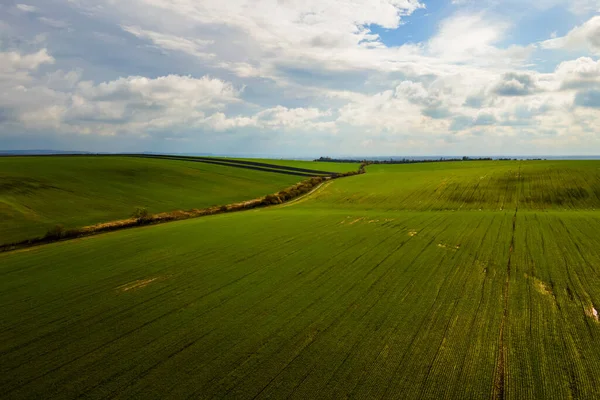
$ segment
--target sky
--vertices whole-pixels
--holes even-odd
[[[39,149],[122,152],[212,153],[234,155],[250,154],[279,157],[467,155],[600,155],[600,0],[296,0],[0,0],[0,150]]]

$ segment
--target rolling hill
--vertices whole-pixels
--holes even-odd
[[[56,224],[62,224],[67,227],[77,227],[129,217],[136,207],[145,207],[152,213],[181,209],[200,208],[231,203],[255,198],[277,191],[302,180],[303,176],[289,175],[268,171],[258,171],[228,166],[160,159],[110,156],[65,156],[61,157],[0,157],[0,244],[22,240],[41,235]]]
[[[513,162],[509,161],[369,166],[366,174],[327,182],[309,196],[295,202],[248,212],[219,215],[127,230],[0,254],[0,302],[7,311],[0,323],[0,390],[7,398],[76,397],[307,398],[403,398],[592,399],[600,397],[600,360],[596,355],[600,339],[600,217],[597,190],[600,162]]]

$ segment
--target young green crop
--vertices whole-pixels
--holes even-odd
[[[596,357],[600,339],[600,218],[593,193],[600,163],[554,162],[465,163],[369,166],[366,174],[333,181],[301,201],[249,212],[222,215],[127,230],[0,255],[0,303],[6,311],[0,321],[0,391],[6,398],[64,397],[317,398],[392,398],[415,399],[464,398],[551,399],[600,397],[600,358]],[[455,189],[437,189],[443,180],[456,185]],[[544,201],[562,196],[561,204]],[[580,187],[590,195],[567,189]]]
[[[252,199],[283,189],[300,181],[301,177],[224,166],[190,162],[127,157],[1,157],[0,162],[0,244],[41,236],[58,223],[70,228],[119,219],[128,218],[136,207],[143,207],[152,213],[182,209],[201,208]]]
[[[346,163],[326,162],[322,162],[299,160],[270,159],[250,158],[234,158],[232,159],[237,160],[266,163],[276,165],[291,167],[308,169],[321,170],[341,173],[359,170],[360,163]]]
[[[358,209],[399,210],[488,210],[501,211],[514,209],[518,201],[521,208],[533,210],[600,209],[600,163],[596,161],[497,161],[475,162],[470,161],[400,165],[372,165],[367,167],[367,174],[338,182],[330,190],[321,193],[311,205],[315,207],[338,207]]]

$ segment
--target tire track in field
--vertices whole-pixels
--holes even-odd
[[[485,296],[486,283],[489,279],[489,274],[486,266],[485,278],[484,276],[481,290],[481,294],[475,314],[469,326],[468,332],[465,337],[472,337],[475,329],[477,320],[478,319]],[[460,367],[458,374],[457,372],[458,381],[463,381],[468,379],[466,375],[469,371],[465,372],[465,366],[467,363],[467,359],[470,353],[469,349],[467,349],[464,354]],[[504,228],[505,220],[504,218],[498,230],[498,234],[495,241],[496,243],[500,243],[501,234]],[[456,387],[452,392],[451,398],[458,398],[459,396],[458,389],[460,388]]]
[[[187,344],[183,347],[170,354],[167,358],[163,358],[148,368],[131,380],[132,382],[136,382],[140,381],[143,377],[149,374],[158,367],[169,359],[177,355],[186,349],[199,342],[208,335],[214,332],[214,331],[219,328],[215,328],[199,338],[194,339],[191,343]],[[233,299],[231,298],[226,301],[222,303],[217,306],[207,310],[195,318],[196,319],[213,310],[220,306]],[[247,309],[251,309],[255,305],[261,302],[264,299],[260,299]],[[214,358],[209,360],[205,363],[210,363],[219,357]],[[301,310],[301,312],[311,307],[314,303]],[[270,265],[276,265],[280,260],[276,260]],[[348,250],[345,249],[337,254],[341,254]],[[292,254],[288,254],[286,257],[290,256]],[[285,323],[282,327],[282,330],[285,326]],[[280,259],[284,259],[284,257]],[[291,320],[292,318],[288,318]]]
[[[582,350],[576,345],[568,345],[573,339],[571,331],[564,329],[572,323],[567,319],[566,313],[562,311],[560,304],[555,301],[559,311],[558,315],[563,324],[556,324],[560,330],[564,330],[564,333],[560,335],[560,343],[562,350],[563,361],[566,366],[567,373],[566,375],[570,397],[577,399],[582,397],[579,388],[586,386],[581,384],[581,368],[576,367],[579,365],[588,371],[593,371],[586,359],[586,357],[581,355]],[[586,305],[583,298],[579,294],[578,290],[583,291],[583,295],[589,302],[590,296],[583,283],[586,280],[581,278],[577,272],[574,273],[578,284],[576,285],[571,276],[568,260],[564,251],[560,251],[560,255],[569,280],[571,284],[576,290],[574,295],[584,310]],[[563,235],[556,228],[549,224],[550,231],[557,239],[567,237],[572,245],[577,242],[573,239],[570,231],[561,219],[559,219],[568,235]],[[583,318],[589,333],[592,337],[591,327],[588,318]],[[567,341],[567,337],[572,340]]]
[[[361,254],[352,261],[351,261],[349,265],[355,264],[356,262],[367,254],[373,252],[380,246],[384,243],[391,241],[393,241],[399,236],[403,236],[405,232],[403,229],[399,229],[397,234],[388,237],[370,249],[369,252]],[[412,239],[409,238],[401,244],[400,247],[404,246],[407,243]],[[438,220],[439,218],[433,220],[429,223],[431,224]],[[234,388],[232,387],[227,393]],[[314,279],[314,280],[318,280],[318,277]],[[285,342],[282,346],[286,346]],[[296,336],[301,336],[302,333]],[[323,285],[324,284],[320,284],[319,287]],[[331,278],[327,279],[331,281]],[[267,344],[265,343],[263,347]]]
[[[176,289],[170,289],[133,306],[120,310],[115,314],[108,315],[103,317],[95,323],[101,323],[112,318],[117,317],[122,314],[126,314],[135,308],[142,307],[146,303],[171,292]],[[243,258],[238,259],[230,266],[233,266],[247,260],[269,252],[269,250],[267,249]],[[59,330],[64,329],[68,329],[70,326],[88,322],[97,318],[97,314],[79,321],[66,327],[59,328]],[[39,337],[34,338],[29,342],[35,342],[46,337],[48,337],[56,333],[57,330],[53,330]],[[20,347],[24,347],[31,343],[25,343],[23,344],[16,347],[18,348],[8,349],[0,353],[3,356],[10,353],[14,350],[18,350]],[[205,295],[207,296],[229,285],[238,282],[236,280],[226,285],[212,289]],[[283,240],[281,245],[290,243],[294,241],[296,236]],[[103,290],[93,292],[93,296],[99,293],[105,293],[107,289],[101,289]],[[169,269],[171,267],[167,267],[155,272],[158,274]],[[244,278],[259,270],[245,274],[239,280]],[[53,349],[41,354],[45,355],[57,349]],[[201,254],[198,258],[203,256]]]
[[[393,372],[390,376],[390,381],[386,386],[381,398],[386,398],[390,392],[394,393],[396,389],[394,385],[395,378],[402,368],[403,362],[413,351],[415,344],[421,336],[421,333],[427,321],[426,317],[421,319],[419,326],[411,338],[409,343],[402,353],[396,366],[395,367]],[[442,283],[439,287],[433,300],[425,315],[433,315],[437,304],[439,310],[439,299],[441,294],[447,292],[447,288],[450,284],[453,277],[458,273],[457,269],[451,269],[445,276]],[[483,222],[481,218],[473,231],[477,231]],[[358,383],[354,388],[352,393],[354,394],[362,384]],[[394,326],[394,331],[398,331],[400,327],[400,321]],[[458,237],[462,237],[465,232],[469,229],[467,225]],[[436,236],[429,242],[428,246],[434,243],[437,236]],[[425,250],[424,248],[415,260],[416,261],[422,255]],[[444,256],[440,261],[440,266],[447,256]],[[446,231],[447,227],[443,231],[438,234],[439,235]],[[366,376],[363,376],[362,381],[366,380]],[[452,319],[450,316],[449,323]]]
[[[507,360],[507,348],[504,335],[506,322],[509,310],[509,297],[511,270],[512,256],[514,252],[516,227],[520,195],[520,190],[521,162],[519,162],[517,177],[517,184],[518,186],[515,211],[512,220],[512,232],[507,263],[507,273],[503,289],[503,312],[499,331],[497,367],[494,380],[494,385],[492,395],[492,399],[506,399],[506,382]]]
[[[381,343],[388,343],[391,337],[395,336],[403,322],[399,319],[390,329],[389,333],[385,335],[386,339],[382,339],[373,345],[378,347],[378,351],[373,353],[376,356],[370,361],[367,364],[358,375],[352,387],[346,387],[346,394],[335,397],[355,398],[368,397],[373,398],[386,396],[377,396],[371,393],[364,395],[356,394],[361,387],[365,387],[364,384],[368,379],[374,375],[374,369],[378,364],[381,357],[385,350],[385,346]],[[403,272],[408,271],[421,256],[436,240],[439,235],[442,235],[447,228],[447,225],[443,230],[431,235],[430,239],[425,245],[412,259],[407,265]],[[391,385],[390,381],[395,375],[401,365],[401,361],[395,365],[394,370],[391,374],[384,391],[387,392],[387,388]],[[414,275],[405,287],[406,293],[403,289],[401,296],[407,295],[414,280]],[[426,319],[422,319],[419,328],[417,328],[417,332],[420,331]],[[411,340],[411,344],[408,345],[407,349],[410,348],[417,335],[416,332]],[[403,359],[408,349],[398,358]],[[333,388],[336,393],[341,389]],[[446,259],[446,255],[441,259]],[[384,390],[383,385],[380,390]],[[437,301],[434,299],[433,304]],[[373,341],[371,338],[369,342]]]
[[[413,238],[409,238],[398,246],[374,267],[369,270],[365,276],[368,276],[384,262],[405,245]],[[299,354],[290,361],[278,372],[274,378],[262,388],[261,393],[265,391],[271,383],[287,369],[300,354]],[[345,316],[347,312],[340,312],[338,315],[324,330],[320,330],[319,334],[325,333],[328,329],[337,324],[341,318]],[[404,232],[399,231],[396,235],[386,238],[368,252],[371,252],[384,243],[392,240],[404,234]],[[359,284],[361,280],[358,280],[349,288],[345,292],[338,296],[338,298],[343,298],[349,293],[353,292],[354,288]],[[336,310],[330,311],[337,306],[335,304],[327,309],[327,315],[332,315]],[[314,342],[318,339],[315,338],[299,351],[301,353]],[[304,329],[295,336],[295,338],[302,338],[305,334],[306,329]],[[241,382],[238,381],[234,386],[227,391],[226,395],[227,395],[238,386]],[[351,264],[353,264],[367,253],[363,253],[352,261]],[[276,351],[278,352],[289,344],[285,343]],[[390,271],[387,268],[383,275]],[[440,218],[436,218],[431,223]],[[320,301],[320,298],[314,302]],[[325,320],[324,316],[321,320]],[[333,297],[333,295],[327,297]]]
[[[152,370],[157,368],[164,362],[180,353],[214,332],[219,328],[214,328],[205,334],[173,352],[166,358],[160,360],[154,364],[146,371],[130,380],[132,382],[137,382],[145,375],[149,374]],[[234,298],[229,298],[226,301],[210,308],[204,311],[193,319],[191,323],[201,318],[208,313],[223,305]],[[103,383],[109,383],[117,377],[127,373],[136,368],[137,365],[132,366],[134,367],[129,368],[104,379]],[[269,266],[276,265],[282,260],[291,256],[299,251],[294,251],[272,262]],[[167,335],[171,333],[177,329],[170,330],[164,335],[153,339],[144,346],[146,346],[163,339]],[[239,314],[243,314],[247,313],[245,312],[250,309],[263,300],[263,298],[261,298]],[[102,384],[97,384],[85,392],[88,393],[101,385]],[[113,394],[124,389],[120,388],[112,392]],[[178,328],[181,324],[174,327]],[[268,268],[264,268],[260,271],[267,269]],[[243,293],[248,292],[248,290],[244,292]]]
[[[401,248],[413,239],[409,238],[397,247],[374,267],[367,271],[365,276],[369,275]],[[261,394],[263,392],[290,366],[301,354],[297,354],[292,360],[288,361],[284,367],[277,372],[276,376],[271,379],[261,390]],[[340,311],[333,321],[330,322],[325,329],[319,331],[319,335],[326,333],[329,329],[338,324],[341,318],[345,316],[346,312],[344,311]],[[338,297],[339,298],[343,298],[354,291],[354,288],[360,283],[360,279]],[[317,338],[313,338],[310,343],[305,344],[298,352],[302,353],[315,342],[319,339]],[[334,305],[327,309],[328,311],[327,315],[333,316],[336,311],[330,311],[337,306]],[[225,397],[240,384],[243,379],[240,380],[226,393]],[[294,337],[302,339],[306,330],[304,330]],[[383,272],[384,275],[390,271],[391,266]],[[441,218],[432,219],[428,225]],[[388,241],[393,238],[389,237],[380,243]],[[380,280],[381,276],[371,285],[372,286]],[[326,321],[326,317],[322,317],[320,321]],[[283,343],[282,348],[289,344]],[[397,235],[401,235],[405,232],[399,233]]]
[[[445,341],[451,326],[455,320],[454,316],[457,314],[457,309],[462,298],[468,286],[464,284],[461,289],[458,298],[454,302],[450,315],[444,329],[444,333],[439,343],[436,353],[431,362],[427,371],[426,376],[423,382],[419,398],[425,398],[429,387],[428,382],[437,360],[442,349],[442,346]],[[472,265],[475,266],[480,256],[486,239],[491,229],[494,225],[496,216],[495,214],[481,239],[478,249],[473,257],[473,261]],[[481,306],[482,301],[480,300],[474,317],[471,324],[468,337],[474,325]],[[459,275],[459,269],[457,268],[452,279]],[[468,352],[466,349],[465,354],[465,358],[463,358],[463,363],[460,368],[462,368]],[[482,294],[481,298],[483,299],[484,293],[484,288],[482,288]]]
[[[199,300],[238,282],[247,277],[261,270],[259,269],[245,274],[226,284],[213,289],[197,298],[188,302],[181,307],[165,312],[157,317],[123,333],[107,342],[105,342],[91,350],[74,358],[64,362],[39,375],[30,379],[18,386],[12,388],[7,392],[10,393],[20,389],[30,383],[46,376],[77,361],[122,339],[169,315],[173,314]],[[236,260],[236,264],[238,263],[254,257],[268,251],[267,249],[251,256]],[[154,297],[159,297],[177,289],[173,288],[161,293]],[[285,243],[293,241],[294,237],[284,242]],[[108,316],[102,319],[110,318],[113,316]],[[19,365],[12,370],[20,367]],[[48,353],[56,350],[50,350]],[[123,311],[118,312],[123,314]],[[139,303],[136,307],[141,305]],[[205,312],[211,312],[209,310]]]
[[[161,363],[168,360],[162,359],[164,360],[159,361],[153,368],[157,367],[159,363],[160,364],[163,364]],[[339,254],[341,254],[347,251],[348,249],[349,248],[344,248]],[[253,306],[249,307],[250,308],[264,300],[265,299],[260,299],[262,300],[257,301]],[[212,359],[208,361],[206,362],[209,363],[213,361],[219,357],[216,357]],[[181,352],[177,351],[176,354],[175,353],[172,355],[177,355],[178,354]],[[311,307],[311,305],[310,305],[305,308],[307,309]],[[304,311],[306,309],[302,309],[304,310],[299,311],[300,313]],[[139,379],[135,378],[134,381],[138,381]],[[285,297],[290,297],[291,295],[290,293],[289,295]],[[281,329],[285,328],[284,327],[283,325]],[[213,379],[210,381],[214,381],[214,377]],[[190,346],[192,345],[188,346],[186,347],[192,347]],[[294,319],[292,318],[290,317],[290,319]],[[326,271],[322,272],[325,273]],[[196,343],[198,341],[197,339]]]
[[[378,358],[389,344],[389,337],[393,336],[401,322],[399,321],[394,324],[389,325],[390,331],[388,334],[381,337],[381,341],[375,340],[373,336],[369,336],[365,340],[361,339],[367,334],[367,328],[360,328],[366,332],[359,337],[347,353],[345,358],[335,369],[323,387],[329,391],[331,398],[356,397],[355,390],[363,384],[356,383],[350,388],[346,388],[351,394],[342,395],[337,387],[330,387],[331,382],[337,379],[343,380],[339,372],[345,365],[348,359],[355,359],[366,348],[376,347],[380,342],[387,343],[376,352],[377,356],[374,360]],[[360,325],[367,325],[373,322],[363,321],[372,308],[378,307],[386,299],[385,294],[390,292],[397,293],[397,297],[404,299],[409,295],[414,286],[415,274],[406,282],[398,281],[389,289],[385,293],[381,293],[370,307],[361,318]],[[406,267],[399,275],[403,275],[408,272],[424,252],[435,240],[437,236],[433,236],[431,240],[409,261],[406,263]],[[394,318],[392,313],[386,311],[380,318],[376,331],[385,326]],[[369,377],[368,372],[373,370],[370,368],[364,368],[364,372],[360,374],[359,382],[363,382]],[[374,347],[370,344],[375,341]],[[442,261],[448,256],[444,255]]]

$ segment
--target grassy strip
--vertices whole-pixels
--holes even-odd
[[[226,159],[195,157],[151,155],[127,155],[131,157],[145,158],[162,159],[183,161],[196,162],[233,167],[265,172],[269,172],[290,175],[308,177],[327,175],[333,175],[334,173],[318,171],[304,170],[304,172],[298,169],[280,168],[276,165],[262,164],[264,166],[259,166],[248,163],[230,162]]]
[[[92,225],[80,228],[65,229],[62,225],[57,225],[49,230],[44,236],[7,244],[0,245],[0,253],[58,241],[67,240],[118,230],[140,226],[169,222],[205,216],[246,210],[280,204],[287,202],[310,192],[324,182],[333,179],[361,174],[365,172],[365,165],[361,165],[357,171],[335,174],[329,177],[312,177],[274,194],[270,194],[259,198],[231,204],[200,209],[180,210],[151,214],[145,210],[137,210],[131,218]]]

